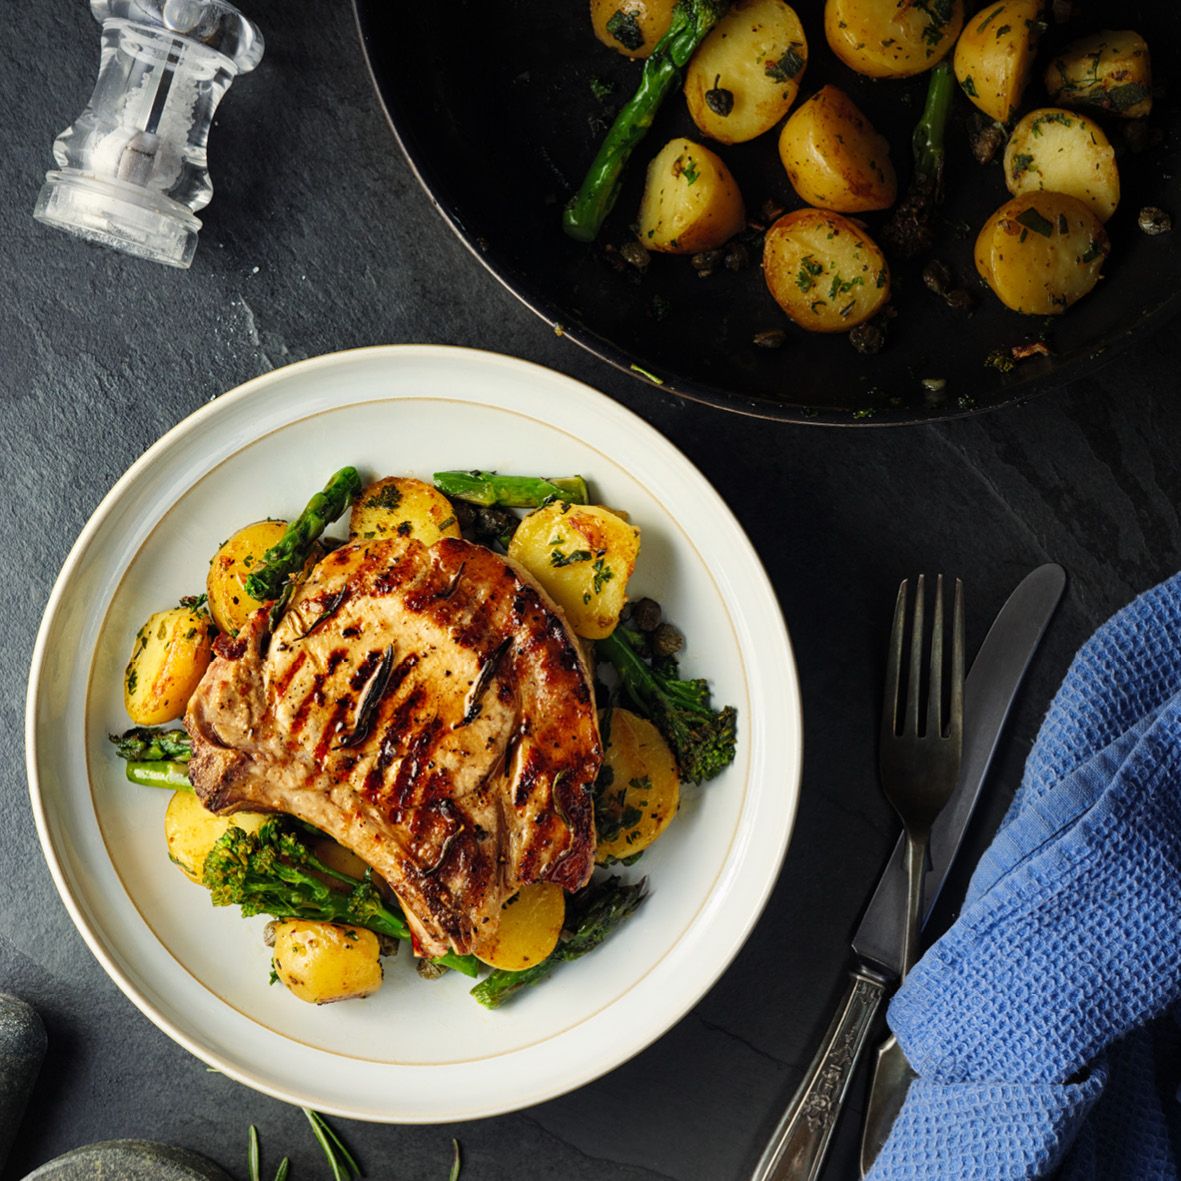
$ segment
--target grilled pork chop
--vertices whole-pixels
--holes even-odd
[[[524,884],[549,880],[571,891],[585,884],[593,869],[594,831],[590,791],[602,757],[593,695],[581,652],[559,611],[521,568],[485,548],[448,537],[429,548],[397,538],[341,547],[324,558],[301,584],[266,646],[267,611],[259,611],[238,638],[220,637],[216,656],[190,701],[184,723],[194,743],[189,775],[206,808],[222,814],[246,808],[290,813],[327,833],[374,868],[396,892],[422,955],[477,951],[494,937],[502,904]]]

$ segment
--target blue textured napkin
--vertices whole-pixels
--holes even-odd
[[[1079,652],[1047,714],[1015,799],[995,840],[975,872],[961,916],[915,967],[889,1008],[889,1022],[919,1076],[870,1177],[872,1181],[998,1181],[1054,1176],[1069,1181],[1178,1181],[1177,1026],[1167,1015],[1181,999],[1181,579],[1181,574],[1137,599],[1103,626]]]

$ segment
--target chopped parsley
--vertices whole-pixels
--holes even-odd
[[[978,92],[973,79],[972,75],[967,75],[962,81],[961,86],[966,94],[974,98],[978,97]]]
[[[1034,155],[1026,153],[1015,153],[1013,160],[1012,172],[1015,179],[1031,168],[1034,162]]]
[[[590,560],[593,554],[588,550],[574,550],[567,554],[556,548],[551,551],[550,562],[553,567],[559,568]]]
[[[590,81],[590,88],[593,96],[598,102],[602,103],[607,99],[615,92],[616,86],[614,82],[602,78],[598,76],[593,76]]]
[[[619,9],[607,20],[605,27],[608,34],[627,49],[634,52],[642,47],[644,43],[644,36],[636,14]]]
[[[766,76],[777,82],[786,82],[796,78],[805,67],[805,60],[798,51],[804,48],[802,44],[793,42],[788,47],[781,57],[776,60],[769,60],[765,63],[764,72]]]
[[[1080,258],[1081,264],[1088,264],[1104,255],[1103,243],[1093,238],[1088,248]]]
[[[595,595],[600,594],[605,583],[613,579],[614,573],[612,569],[604,565],[604,557],[598,557],[592,566],[593,578],[593,588]],[[590,557],[589,552],[586,557]]]
[[[396,510],[402,501],[402,492],[396,484],[391,483],[385,485],[378,491],[365,500],[364,507],[391,510]]]
[[[1041,127],[1045,124],[1050,123],[1059,124],[1065,127],[1069,128],[1074,126],[1074,120],[1063,112],[1052,112],[1040,116],[1031,123],[1031,132],[1036,137],[1040,137],[1042,133]]]
[[[863,276],[857,276],[850,280],[843,280],[839,273],[834,276],[828,292],[828,300],[834,300],[838,295],[847,294],[852,291],[855,287],[865,285]]]
[[[696,162],[692,157],[688,157],[687,162],[682,166],[681,173],[684,177],[688,185],[694,184],[699,178],[700,174]]]
[[[815,261],[811,255],[804,257],[796,280],[797,286],[803,293],[811,290],[814,285],[815,277],[823,273],[824,268],[822,264]]]
[[[1017,216],[1016,221],[1027,229],[1047,238],[1053,237],[1054,225],[1035,208],[1030,207]]]

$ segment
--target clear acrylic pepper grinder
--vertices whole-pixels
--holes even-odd
[[[193,213],[209,203],[212,187],[207,169],[206,144],[215,109],[234,78],[256,67],[265,46],[259,29],[226,0],[91,0],[91,11],[102,27],[99,75],[90,102],[78,120],[55,140],[54,156],[59,168],[48,172],[34,211],[36,219],[94,241],[177,268],[190,266],[202,222]]]

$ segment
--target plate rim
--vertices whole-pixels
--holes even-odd
[[[877,408],[873,417],[859,417],[850,410],[818,409],[785,402],[779,411],[769,402],[683,377],[654,378],[623,350],[590,329],[564,322],[554,301],[519,285],[520,281],[489,259],[465,228],[460,217],[437,194],[428,160],[410,148],[380,86],[369,47],[368,16],[372,0],[352,0],[353,16],[364,63],[375,97],[393,136],[416,181],[432,205],[465,248],[506,291],[553,329],[556,335],[566,337],[593,356],[651,389],[719,410],[766,421],[787,422],[800,426],[880,429],[956,421],[1023,405],[1031,400],[1062,391],[1116,359],[1122,351],[1147,338],[1181,313],[1181,289],[1175,291],[1130,327],[1066,360],[1044,379],[1034,374],[1002,387],[995,401],[966,408],[943,409],[926,414],[912,409]]]
[[[557,1097],[609,1073],[660,1039],[715,986],[749,938],[780,875],[794,829],[801,788],[804,740],[802,698],[794,649],[773,584],[746,531],[709,480],[679,448],[637,414],[586,383],[544,365],[493,351],[446,345],[410,343],[353,348],[312,357],[255,376],[192,411],[163,434],[124,471],[95,507],[68,553],[50,591],[33,646],[25,700],[25,762],[29,795],[38,841],[55,886],[73,924],[104,971],[134,1006],[166,1035],[198,1058],[247,1086],[285,1102],[315,1107],[330,1114],[372,1122],[436,1123],[496,1116]],[[38,704],[42,696],[48,643],[78,570],[98,534],[146,469],[178,442],[234,406],[275,385],[312,372],[355,362],[399,365],[403,357],[446,365],[450,359],[503,367],[527,378],[532,376],[571,387],[605,411],[660,443],[683,472],[694,478],[733,527],[733,541],[748,551],[777,628],[776,641],[788,676],[784,688],[791,716],[778,722],[788,728],[787,804],[779,847],[741,931],[710,971],[669,1008],[639,1042],[574,1071],[558,1089],[506,1103],[493,1101],[477,1112],[408,1118],[403,1114],[384,1115],[301,1094],[298,1082],[285,1089],[243,1071],[191,1036],[146,996],[105,945],[100,931],[92,927],[70,885],[62,851],[55,846],[39,767]],[[338,405],[362,405],[374,399],[355,399]],[[271,428],[288,425],[286,418]]]

